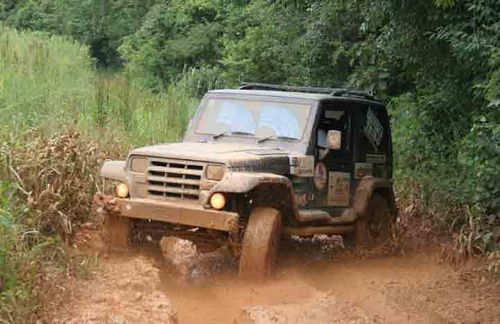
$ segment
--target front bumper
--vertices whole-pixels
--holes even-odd
[[[94,198],[94,209],[98,212],[105,212],[124,217],[159,221],[174,224],[205,228],[223,231],[232,232],[238,230],[238,213],[205,209],[201,206],[189,203],[164,201],[159,201],[148,199],[122,199],[100,194],[96,194]]]

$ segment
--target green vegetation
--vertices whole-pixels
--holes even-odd
[[[181,85],[170,85],[163,93],[155,94],[145,89],[125,72],[117,74],[102,74],[95,69],[86,47],[58,36],[51,36],[0,27],[0,122],[3,126],[0,132],[0,319],[15,323],[35,320],[38,304],[52,288],[53,282],[68,272],[81,273],[82,261],[74,262],[74,257],[66,252],[61,242],[70,238],[78,226],[89,220],[92,197],[100,184],[96,176],[100,164],[106,158],[125,154],[130,145],[143,145],[147,143],[178,140],[182,134],[191,114],[197,103]]]
[[[396,179],[403,199],[421,204],[424,217],[437,226],[458,231],[458,250],[463,255],[500,249],[492,231],[500,226],[500,39],[500,2],[493,0],[356,1],[340,0],[256,0],[252,1],[206,0],[147,0],[96,0],[84,1],[0,0],[0,20],[5,25],[0,30],[0,124],[1,153],[0,174],[3,180],[0,191],[0,280],[4,281],[0,307],[8,294],[20,304],[25,295],[12,287],[30,287],[16,260],[29,260],[46,235],[54,242],[53,233],[64,236],[59,226],[39,219],[55,219],[54,212],[42,217],[45,206],[35,209],[29,202],[43,192],[34,187],[31,199],[22,191],[38,182],[34,174],[14,172],[23,164],[12,157],[44,147],[39,143],[57,142],[61,134],[80,134],[74,145],[97,142],[95,148],[99,153],[92,160],[95,166],[106,155],[124,154],[126,147],[179,139],[200,96],[206,89],[237,85],[241,80],[320,86],[348,86],[372,91],[389,105],[392,117],[396,160]],[[77,224],[84,220],[70,216],[89,211],[85,204],[72,211],[63,209],[77,199],[87,199],[96,186],[93,180],[85,179],[87,193],[55,208]],[[77,156],[68,155],[65,165],[56,166],[57,174],[62,174]],[[23,235],[34,230],[42,236]],[[44,184],[53,184],[49,176]]]
[[[153,94],[145,89],[126,72],[110,75],[98,73],[95,69],[86,47],[77,43],[66,40],[61,37],[22,32],[0,27],[0,122],[6,126],[0,131],[4,136],[18,136],[31,127],[38,127],[45,130],[53,130],[65,126],[72,126],[107,140],[117,139],[122,143],[137,145],[154,142],[169,141],[180,138],[189,118],[197,103],[186,91],[171,84],[163,94]]]
[[[30,261],[38,256],[35,250],[25,251],[18,245],[19,239],[26,232],[17,218],[21,218],[25,214],[24,205],[15,197],[15,190],[6,182],[0,180],[0,286],[2,290],[0,297],[0,314],[2,318],[12,322],[26,317],[32,307],[32,295],[31,283],[33,279],[31,274],[24,273],[20,273]],[[29,233],[34,234],[32,239],[36,240],[36,233]]]

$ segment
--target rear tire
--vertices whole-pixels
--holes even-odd
[[[106,244],[107,250],[111,252],[121,252],[127,249],[131,241],[132,235],[132,223],[130,219],[126,217],[107,214],[104,225],[104,241]]]
[[[356,246],[373,247],[385,243],[392,237],[392,233],[394,226],[394,217],[390,210],[388,203],[385,197],[374,192],[370,200],[367,213],[359,218],[356,222],[356,230],[355,228],[356,242]]]
[[[260,207],[255,209],[251,212],[244,236],[240,261],[239,273],[240,277],[247,279],[252,279],[261,280],[271,275],[273,271],[279,246],[281,235],[282,220],[281,213],[277,210],[273,208],[266,208]]]

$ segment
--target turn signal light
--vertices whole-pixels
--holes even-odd
[[[214,180],[218,181],[222,179],[224,175],[226,170],[225,166],[221,165],[208,165],[206,171],[206,176],[208,180]]]
[[[132,157],[130,161],[130,167],[131,171],[141,173],[145,173],[148,165],[148,161],[146,158],[140,157]]]

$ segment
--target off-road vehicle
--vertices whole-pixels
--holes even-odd
[[[351,236],[360,244],[373,244],[388,237],[397,212],[392,183],[392,151],[390,126],[386,107],[366,92],[339,89],[281,86],[255,83],[242,85],[239,89],[209,91],[204,97],[181,143],[161,144],[132,150],[125,161],[108,161],[101,167],[101,176],[116,183],[113,195],[97,194],[94,202],[106,212],[107,240],[114,247],[123,246],[138,237],[160,238],[166,234],[190,239],[203,246],[226,244],[239,259],[239,274],[248,277],[262,277],[271,273],[281,237],[325,234]]]

